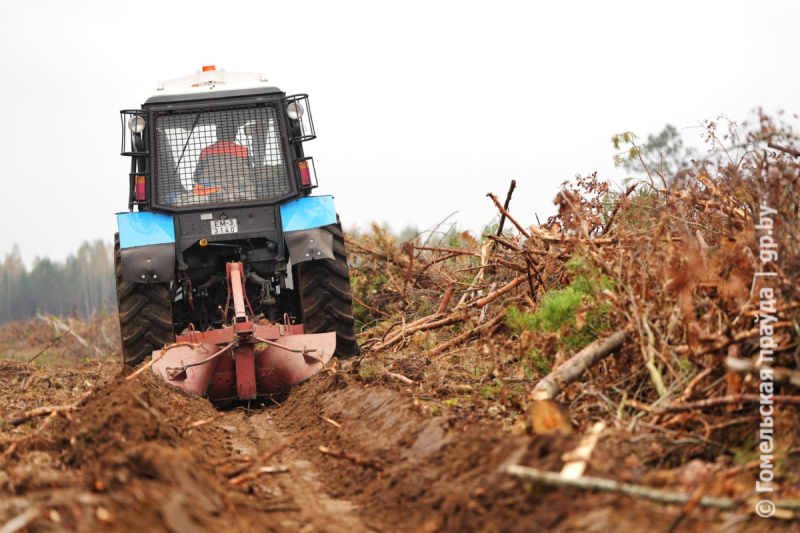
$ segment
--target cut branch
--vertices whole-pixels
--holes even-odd
[[[546,399],[553,399],[568,385],[576,380],[585,372],[601,360],[620,348],[628,335],[627,331],[621,330],[607,337],[593,342],[580,351],[553,372],[538,382],[531,393],[534,399],[543,399],[540,393],[546,393]]]
[[[229,483],[236,485],[255,479],[263,475],[269,474],[286,473],[290,470],[286,467],[273,467],[263,466],[248,474],[244,474],[231,479]]]
[[[526,238],[530,238],[531,235],[514,219],[500,203],[496,196],[492,193],[488,193],[487,196],[491,198],[500,212],[502,216],[506,218],[514,224],[517,228]]]
[[[378,313],[384,316],[391,318],[391,315],[388,314],[378,309],[369,306],[353,295],[352,298],[355,302],[359,304],[363,307],[370,310]]]
[[[770,148],[786,153],[795,157],[800,157],[800,150],[789,147],[782,146],[777,144],[770,140],[767,145]]]
[[[389,376],[399,381],[408,385],[413,385],[414,383],[412,380],[401,374],[397,373],[389,372]]]
[[[510,465],[507,469],[507,473],[523,479],[553,486],[576,488],[584,490],[600,490],[621,493],[669,504],[686,504],[692,498],[692,494],[672,492],[643,486],[617,482],[609,479],[590,477],[568,478],[558,473],[546,471],[519,465]],[[703,496],[697,503],[702,506],[733,510],[739,509],[740,503],[730,498]]]
[[[518,276],[505,286],[489,294],[485,297],[471,302],[467,305],[468,308],[483,307],[489,303],[510,291],[520,284],[524,280]]]
[[[10,425],[18,425],[27,420],[40,416],[58,412],[68,412],[77,410],[81,405],[94,391],[89,391],[83,395],[76,401],[70,405],[51,406],[38,408],[28,411],[10,419],[6,422]]]
[[[510,187],[507,194],[506,200],[504,204],[504,210],[508,211],[512,195],[516,187],[516,181],[511,179]],[[505,220],[505,216],[501,215],[496,235],[499,236],[502,234]]]
[[[505,312],[501,312],[501,313],[489,321],[448,341],[443,344],[432,349],[429,353],[429,357],[432,357],[442,353],[474,336],[479,335],[502,323],[502,322],[505,317]]]
[[[444,294],[440,305],[438,309],[436,314],[441,315],[445,313],[450,302],[452,297],[453,291],[452,285],[446,289]]]
[[[269,450],[259,458],[259,463],[265,463],[271,459],[290,443],[299,438],[307,434],[309,430],[303,430],[285,439]],[[255,477],[250,474],[242,474],[229,480],[229,484],[237,485]],[[270,473],[279,473],[265,471],[263,470],[268,467],[262,467],[255,473],[256,477],[263,474]],[[249,468],[252,465],[248,465]]]
[[[348,460],[358,465],[370,467],[379,471],[383,471],[383,465],[379,462],[354,455],[340,452],[336,452],[324,446],[319,446],[319,451],[326,455]]]
[[[627,198],[628,195],[636,188],[636,184],[629,187],[623,195],[616,203],[614,208],[609,216],[608,220],[600,235],[602,237],[610,230],[612,223],[619,209],[622,202],[622,197]]]
[[[423,246],[416,246],[415,248],[416,250],[437,251],[446,252],[459,255],[467,255],[479,257],[480,255],[479,253],[470,251],[450,248],[427,247]]]
[[[749,338],[755,337],[760,335],[760,330],[758,326],[749,330],[737,332],[732,338],[723,338],[713,345],[705,348],[693,354],[695,358],[727,348],[731,344],[736,343]],[[782,321],[772,324],[773,329],[784,327],[792,327],[792,322],[788,321]]]
[[[596,244],[612,244],[618,241],[614,238],[584,238],[567,236],[566,234],[554,235],[542,230],[535,226],[531,226],[530,228],[534,236],[548,242],[558,243],[566,241],[585,242]]]
[[[376,352],[394,344],[404,338],[408,335],[420,331],[434,329],[465,320],[468,316],[465,312],[448,317],[444,319],[411,327],[407,327],[402,331],[396,335],[381,343],[376,345],[371,348],[372,352]]]
[[[40,356],[47,350],[55,344],[61,339],[73,330],[70,328],[65,332],[58,336],[52,341],[43,349],[38,353],[28,360],[29,365],[31,363]]]
[[[749,361],[728,356],[725,361],[726,367],[731,371],[744,374],[752,374],[767,373],[772,376],[772,381],[779,383],[787,383],[795,387],[800,387],[800,372],[798,371],[782,367],[772,367],[756,365]]]
[[[184,428],[181,432],[196,428],[201,427],[210,423],[215,420],[220,418],[224,416],[224,413],[218,413],[218,414],[206,419],[197,421],[190,424]]]
[[[763,399],[760,395],[754,394],[737,394],[684,403],[678,403],[663,407],[657,407],[631,399],[625,401],[625,405],[656,414],[661,414],[671,412],[683,412],[725,405],[733,405],[741,403],[758,403]],[[774,404],[781,404],[800,405],[800,396],[795,396],[774,395],[770,398]]]

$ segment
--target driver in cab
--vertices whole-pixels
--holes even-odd
[[[214,196],[208,200],[215,201],[241,201],[254,200],[253,189],[249,179],[250,169],[248,162],[248,148],[236,142],[238,130],[238,125],[225,122],[216,125],[216,142],[208,146],[201,151],[199,161],[194,174],[194,194],[200,196]]]

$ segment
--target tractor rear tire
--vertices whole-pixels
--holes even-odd
[[[333,235],[333,249],[334,259],[313,260],[297,264],[293,275],[298,288],[305,334],[336,332],[336,349],[334,355],[339,358],[349,358],[359,354],[359,347],[356,341],[355,326],[349,270],[341,225],[337,223],[322,227]]]
[[[172,315],[172,297],[169,283],[151,284],[142,284],[123,281],[119,235],[115,233],[114,244],[114,260],[117,297],[122,343],[123,364],[130,366],[138,365],[155,350],[159,350],[166,345],[175,342]]]

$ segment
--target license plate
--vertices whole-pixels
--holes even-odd
[[[213,220],[210,222],[212,235],[219,235],[224,234],[237,233],[238,231],[237,219],[226,219],[224,220]]]

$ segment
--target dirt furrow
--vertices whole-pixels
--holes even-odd
[[[84,406],[8,454],[0,474],[0,524],[22,524],[29,531],[144,531],[162,533],[252,532],[327,532],[604,531],[664,530],[681,509],[613,494],[550,488],[520,481],[505,474],[507,465],[519,464],[557,472],[563,465],[562,456],[576,447],[579,436],[547,435],[515,436],[496,425],[471,422],[469,418],[431,416],[404,386],[351,374],[320,375],[299,386],[279,405],[229,406],[220,412],[206,401],[168,385],[147,372],[134,380],[125,380],[128,369],[96,389]],[[603,438],[595,451],[586,475],[656,485],[673,490],[689,490],[673,470],[654,471],[637,467],[631,460],[650,444],[635,444],[624,436]],[[681,524],[681,530],[700,530],[732,518],[711,509],[697,509]],[[728,496],[742,490],[738,477],[727,477],[712,494]],[[200,427],[189,428],[193,422],[211,420]]]
[[[273,514],[275,524],[289,531],[325,531],[336,533],[374,531],[359,520],[356,506],[347,500],[334,498],[328,495],[313,462],[306,457],[287,446],[280,451],[279,457],[271,462],[273,466],[287,468],[288,472],[282,474],[264,475],[253,481],[248,490],[263,499],[274,501],[264,509]],[[242,412],[227,413],[220,421],[221,427],[227,434],[227,444],[233,452],[249,457],[260,457],[287,439],[288,435],[278,430],[271,414],[267,412],[249,416]],[[247,530],[256,525],[247,523]]]

